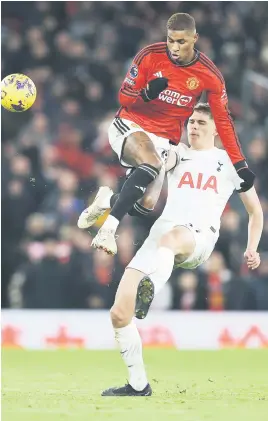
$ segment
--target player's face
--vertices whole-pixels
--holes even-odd
[[[187,127],[188,141],[191,146],[200,148],[205,147],[209,147],[214,145],[214,139],[217,134],[215,124],[213,119],[207,114],[202,112],[195,111],[189,119]]]
[[[187,63],[193,59],[194,50],[194,46],[198,38],[198,34],[193,32],[184,30],[182,31],[178,31],[168,30],[167,37],[167,46],[171,55],[172,59],[181,63]]]

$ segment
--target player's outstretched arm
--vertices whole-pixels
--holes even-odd
[[[217,81],[217,82],[213,89],[208,94],[208,101],[211,108],[217,131],[225,149],[227,152],[240,178],[243,179],[241,186],[240,192],[245,192],[251,188],[254,184],[255,174],[249,169],[242,151],[238,137],[235,130],[234,124],[228,109],[228,99],[224,82]]]
[[[217,84],[214,86],[214,90],[211,90],[208,94],[208,100],[219,136],[222,142],[224,147],[228,154],[233,164],[234,165],[241,162],[244,162],[245,160],[237,134],[235,130],[234,124],[231,116],[228,109],[228,99],[226,89],[224,83],[217,80]]]
[[[263,213],[261,205],[258,196],[254,187],[254,185],[249,191],[240,193],[239,195],[247,211],[249,216],[248,229],[248,236],[247,247],[244,256],[247,262],[248,267],[253,270],[259,266],[260,262],[260,257],[257,251],[263,228]]]

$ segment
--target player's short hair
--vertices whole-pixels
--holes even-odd
[[[194,107],[194,111],[201,112],[205,113],[206,114],[211,118],[209,119],[213,119],[213,115],[212,114],[211,109],[208,103],[204,103],[201,102],[197,103]]]
[[[172,30],[176,31],[176,30],[180,31],[185,30],[192,31],[194,32],[196,28],[194,18],[190,15],[186,13],[177,13],[173,15],[168,19],[167,24],[167,30]]]

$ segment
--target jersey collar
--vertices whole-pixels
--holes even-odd
[[[195,53],[193,60],[188,63],[184,64],[180,64],[173,60],[168,49],[168,47],[166,47],[166,52],[169,59],[173,64],[179,67],[187,67],[191,66],[196,63],[199,59],[200,53],[198,50],[194,49]]]

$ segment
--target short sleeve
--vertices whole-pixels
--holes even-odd
[[[235,168],[232,164],[229,158],[228,159],[230,178],[234,186],[234,189],[237,191],[241,189],[241,184],[244,180],[240,178],[238,174],[235,169]]]

